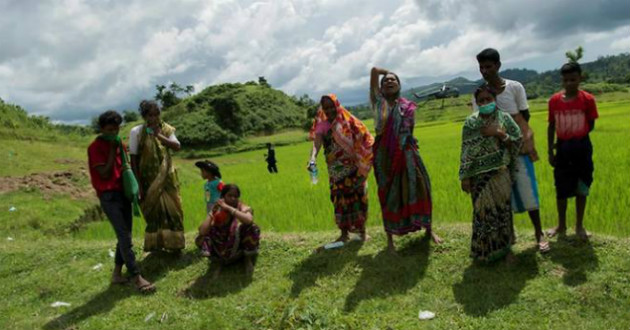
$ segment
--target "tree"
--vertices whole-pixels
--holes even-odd
[[[271,86],[267,81],[264,76],[259,76],[258,81],[259,85],[266,87],[268,87],[270,88]]]
[[[190,96],[194,91],[194,87],[191,85],[187,85],[184,89],[178,84],[172,81],[167,89],[166,85],[156,85],[157,92],[155,96],[155,99],[161,102],[161,103],[164,108],[168,108],[177,104],[182,101],[179,95],[184,93]]]
[[[565,54],[565,55],[570,63],[578,63],[579,61],[583,56],[583,48],[582,46],[578,46],[575,50],[576,51],[567,51]]]
[[[94,116],[96,117],[92,117],[90,125],[90,127],[94,133],[98,134],[99,133],[100,133],[99,119],[98,116]]]
[[[139,119],[139,116],[137,112],[129,110],[125,110],[124,112],[123,110],[123,119],[125,123],[128,123],[136,121]]]

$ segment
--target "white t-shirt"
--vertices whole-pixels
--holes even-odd
[[[129,136],[129,153],[132,155],[136,155],[138,154],[139,142],[139,136],[141,132],[143,125],[137,125],[131,129]],[[175,142],[180,145],[180,143],[173,132],[168,138],[170,141]]]
[[[496,100],[497,107],[503,111],[511,115],[515,115],[519,113],[519,111],[527,110],[529,107],[527,101],[526,91],[521,83],[517,81],[507,79],[503,79],[506,85],[504,91],[497,95]],[[473,95],[473,99],[472,103],[474,112],[479,110]]]

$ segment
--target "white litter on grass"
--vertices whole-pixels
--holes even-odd
[[[66,302],[58,301],[55,302],[50,305],[55,308],[60,307],[67,307],[71,306],[71,304]]]
[[[17,211],[17,208],[13,206],[12,205],[9,209],[9,212],[13,212]]]
[[[100,270],[103,266],[103,264],[101,263],[98,264],[92,267],[93,270]]]
[[[115,252],[113,250],[109,249],[108,252],[109,257],[114,258],[115,256]]]
[[[430,311],[420,311],[418,315],[418,318],[421,320],[429,320],[435,318],[435,313],[434,313]]]
[[[161,323],[165,322],[168,318],[168,316],[166,312],[164,312],[161,317],[160,322]]]
[[[14,241],[14,238],[12,237],[7,237],[7,241]]]
[[[156,314],[157,313],[153,312],[149,314],[145,317],[144,321],[147,322],[153,318]]]

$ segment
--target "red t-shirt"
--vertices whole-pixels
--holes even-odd
[[[557,136],[559,140],[579,139],[588,135],[590,131],[589,121],[595,120],[598,116],[597,108],[595,98],[587,92],[580,90],[575,98],[567,101],[563,99],[564,92],[560,92],[553,95],[548,102],[548,121],[554,124]]]
[[[106,180],[102,179],[96,168],[98,165],[106,165],[109,154],[111,149],[110,142],[98,138],[92,142],[88,148],[88,162],[92,185],[99,196],[106,191],[123,191],[122,172],[122,161],[120,153],[120,148],[116,148],[116,155],[111,176]]]

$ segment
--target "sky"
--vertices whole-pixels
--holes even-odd
[[[263,75],[272,86],[290,95],[308,94],[316,100],[320,95],[335,92],[346,106],[366,102],[370,68],[375,65],[399,73],[404,89],[461,76],[473,79],[479,78],[475,56],[482,48],[493,47],[500,51],[504,68],[526,68],[544,71],[559,67],[565,60],[564,53],[581,45],[585,48],[584,62],[591,61],[600,56],[630,51],[630,4],[625,0],[459,0],[284,0],[262,1],[236,0],[190,0],[172,1],[136,0],[0,0],[0,97],[6,102],[20,105],[32,114],[42,115],[67,123],[86,123],[105,109],[136,110],[141,100],[155,97],[155,84],[193,85],[199,91],[211,84],[254,81]]]

